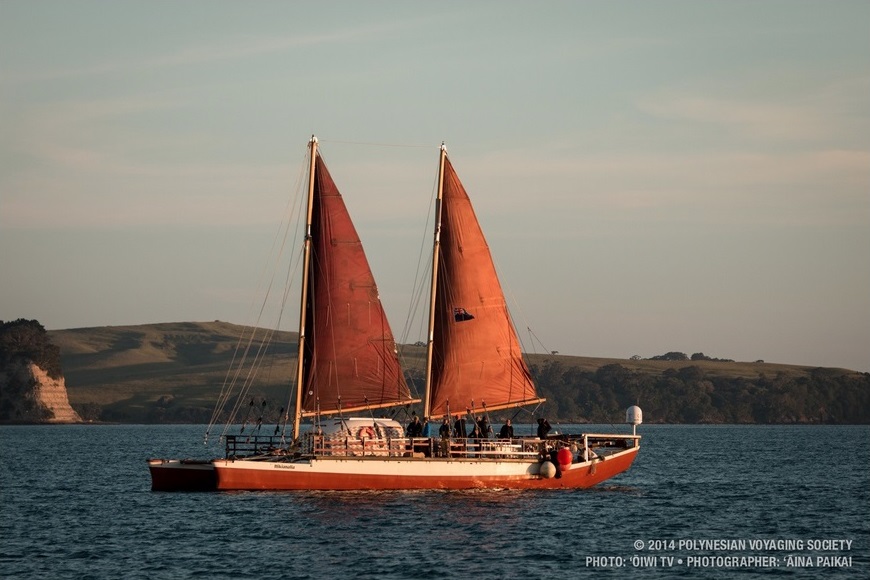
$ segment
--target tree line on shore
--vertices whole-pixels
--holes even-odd
[[[706,373],[702,366],[694,365],[666,370],[660,374],[628,369],[618,364],[610,364],[588,372],[554,360],[532,366],[532,372],[542,393],[552,408],[552,415],[565,422],[590,422],[597,423],[620,422],[627,407],[637,404],[643,409],[645,422],[689,424],[700,423],[773,424],[807,423],[870,424],[870,373],[846,373],[837,369],[817,368],[797,376],[779,372],[770,376],[762,374],[753,379],[735,376],[719,376]]]

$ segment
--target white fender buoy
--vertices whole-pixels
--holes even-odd
[[[556,474],[556,468],[554,464],[550,461],[544,461],[540,466],[539,474],[544,478],[548,479],[553,478]]]

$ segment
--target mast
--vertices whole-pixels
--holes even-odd
[[[429,419],[431,407],[431,389],[434,343],[434,326],[436,314],[436,298],[437,276],[440,252],[440,239],[442,202],[444,182],[444,171],[446,155],[446,145],[442,142],[440,150],[437,197],[436,198],[436,211],[433,250],[430,303],[428,330],[426,376],[424,402],[424,418]]]
[[[312,213],[315,178],[315,163],[317,152],[317,138],[313,134],[309,143],[310,155],[309,181],[303,263],[300,308],[296,380],[297,384],[293,431],[293,439],[298,440],[302,415],[302,397],[304,386],[304,371],[303,366],[305,343],[305,333],[307,314],[307,306],[311,248]]]

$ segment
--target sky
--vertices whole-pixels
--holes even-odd
[[[431,237],[428,221],[441,141],[476,206],[526,351],[615,358],[701,352],[716,358],[870,370],[870,1],[542,1],[113,2],[0,0],[0,320],[37,319],[48,329],[215,320],[250,325],[280,223],[301,176],[309,137],[317,134],[321,152],[348,205],[368,254],[395,335],[413,342],[424,337],[404,334],[421,252]],[[293,331],[297,314],[292,307],[281,325]]]

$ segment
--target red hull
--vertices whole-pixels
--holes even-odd
[[[268,469],[247,468],[241,460],[236,467],[225,467],[235,462],[228,460],[215,460],[218,490],[400,490],[423,489],[535,489],[588,488],[627,470],[637,455],[639,447],[627,451],[611,456],[604,461],[596,461],[591,464],[576,465],[562,471],[562,478],[547,478],[537,475],[509,476],[439,475],[423,476],[419,475],[347,473],[321,472],[304,468]],[[393,458],[391,462],[414,461]],[[318,459],[318,462],[335,461],[330,459]]]
[[[216,473],[213,464],[209,461],[148,459],[152,482],[151,491],[213,491],[217,489]]]

